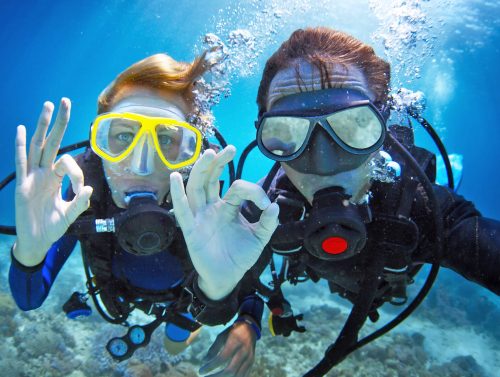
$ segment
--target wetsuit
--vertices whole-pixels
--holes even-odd
[[[444,229],[442,257],[439,261],[440,265],[451,269],[468,279],[500,295],[500,222],[495,220],[483,217],[473,204],[444,186],[432,185],[441,211]],[[331,291],[353,301],[360,292],[360,287],[365,271],[365,256],[373,252],[369,249],[380,247],[376,241],[378,235],[373,233],[378,227],[367,224],[367,244],[359,255],[342,261],[326,261],[309,254],[302,241],[293,241],[293,235],[289,235],[291,242],[289,249],[295,251],[285,254],[290,263],[290,268],[297,269],[297,274],[304,273],[314,280],[321,278],[328,280]],[[430,210],[427,196],[421,185],[414,185],[406,195],[410,200],[409,218],[418,226],[418,242],[408,261],[408,270],[426,263],[433,263],[436,257],[430,236],[434,233],[434,224]],[[292,197],[303,203],[306,217],[312,206],[307,201],[298,191],[280,168],[267,191],[272,202],[280,195]],[[372,187],[369,205],[374,213],[387,210],[388,199],[392,194],[399,198],[403,193],[397,193],[392,184],[376,182]],[[250,280],[257,278],[269,263],[273,252],[269,246],[252,270],[245,277],[248,286]],[[242,212],[249,221],[253,222],[257,220],[261,212],[251,203],[247,203]],[[390,300],[387,281],[382,280],[378,294],[378,306]],[[285,223],[300,220],[280,206],[280,223]]]

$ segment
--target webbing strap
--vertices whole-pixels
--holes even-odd
[[[317,365],[304,375],[304,377],[316,377],[323,376],[333,367],[339,363],[349,354],[349,350],[355,345],[358,339],[358,334],[366,320],[370,311],[377,292],[380,279],[385,263],[384,253],[376,251],[365,260],[368,267],[360,291],[361,293],[357,297],[350,314],[335,342],[327,350],[323,359]]]

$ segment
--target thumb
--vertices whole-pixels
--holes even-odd
[[[90,186],[83,186],[80,190],[76,195],[74,199],[70,202],[66,212],[66,216],[68,224],[72,224],[80,215],[82,213],[89,208],[90,204],[90,198],[94,189]]]
[[[304,333],[306,330],[307,329],[303,326],[298,326],[296,330],[296,331],[300,333]]]
[[[203,359],[202,361],[205,365],[206,364],[214,358],[218,354],[225,344],[229,334],[231,327],[228,327],[217,336],[216,339],[209,349],[206,355]]]

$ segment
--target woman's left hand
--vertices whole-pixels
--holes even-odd
[[[176,218],[181,228],[194,266],[198,274],[198,286],[211,300],[220,300],[230,293],[249,269],[253,266],[269,241],[278,224],[279,206],[275,203],[271,203],[263,189],[258,185],[241,180],[235,181],[221,200],[219,193],[220,189],[219,178],[226,164],[233,159],[236,152],[234,146],[228,146],[217,154],[212,150],[207,150],[193,166],[185,191],[181,174],[175,172],[170,175],[171,194]],[[250,224],[240,213],[240,206],[245,200],[250,200],[263,211],[258,222]]]
[[[256,334],[250,325],[245,322],[237,322],[232,325],[219,334],[207,353],[200,368],[199,373],[203,375],[212,372],[217,369],[224,367],[224,369],[205,377],[244,377],[248,375],[254,362],[256,341]]]

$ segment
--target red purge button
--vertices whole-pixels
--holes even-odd
[[[340,254],[346,251],[348,247],[348,244],[346,240],[340,237],[329,237],[323,241],[321,246],[322,246],[323,251],[324,251],[329,254]]]
[[[279,307],[275,307],[277,308],[273,308],[271,311],[273,315],[280,316],[284,313],[283,309]]]

